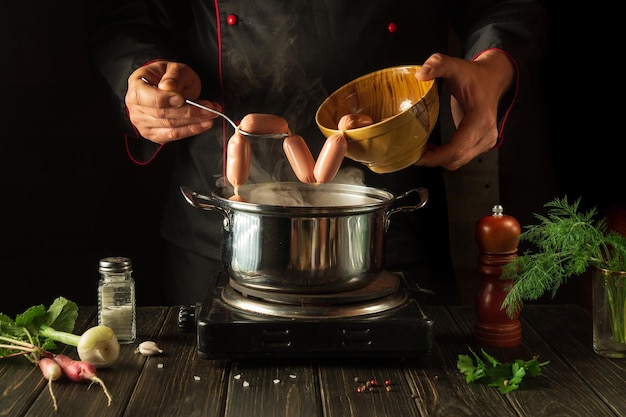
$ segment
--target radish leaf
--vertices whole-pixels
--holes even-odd
[[[0,314],[0,336],[19,342],[24,342],[43,350],[51,350],[57,347],[53,339],[40,334],[42,327],[51,327],[61,332],[72,332],[78,315],[78,306],[73,302],[63,297],[57,297],[47,310],[43,305],[37,305],[30,307],[22,313],[16,315],[15,320],[4,314]],[[16,350],[0,347],[0,357],[8,356],[15,353]],[[38,359],[34,356],[33,360]]]

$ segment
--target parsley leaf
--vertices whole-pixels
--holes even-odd
[[[518,359],[511,363],[502,363],[481,348],[481,357],[470,348],[473,358],[471,356],[462,354],[458,355],[457,368],[463,373],[468,384],[476,381],[485,383],[489,386],[496,387],[501,394],[506,394],[514,390],[518,389],[523,379],[527,374],[533,377],[540,375],[541,367],[547,365],[550,361],[539,362],[537,356],[527,361]]]

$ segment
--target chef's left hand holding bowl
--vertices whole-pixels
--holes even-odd
[[[130,119],[142,137],[159,144],[163,144],[199,134],[211,128],[217,115],[184,103],[186,99],[196,100],[204,105],[221,111],[221,104],[198,99],[201,89],[201,80],[195,71],[185,64],[162,60],[158,60],[141,67],[134,71],[128,79],[128,88],[125,98],[125,102]],[[152,86],[143,81],[142,77],[148,80]]]

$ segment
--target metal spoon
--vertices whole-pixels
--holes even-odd
[[[185,102],[190,105],[197,107],[203,110],[211,112],[220,116],[226,120],[234,129],[240,133],[245,136],[254,138],[271,139],[282,139],[286,138],[290,134],[286,133],[264,134],[257,134],[244,131],[238,128],[234,121],[224,114],[224,113],[188,99],[186,99]],[[141,77],[142,81],[151,86],[158,88],[157,86],[153,84],[148,80],[144,77]]]

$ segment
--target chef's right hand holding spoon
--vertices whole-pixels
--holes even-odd
[[[193,69],[185,64],[166,61],[155,61],[135,70],[128,79],[128,88],[125,98],[126,107],[131,121],[142,137],[159,144],[163,144],[199,134],[211,128],[217,115],[194,107],[185,105],[185,99],[198,99],[201,89],[201,82],[199,77]],[[221,111],[221,105],[207,100],[197,100],[204,105]],[[152,85],[147,84],[142,78],[148,80]]]

